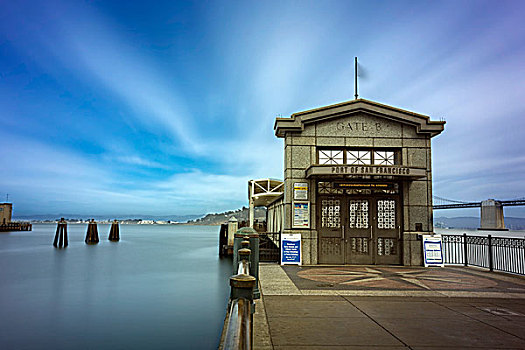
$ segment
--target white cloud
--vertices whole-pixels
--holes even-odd
[[[114,160],[115,161],[127,164],[136,165],[143,167],[151,168],[164,169],[171,169],[168,165],[158,162],[142,158],[138,156],[130,155],[124,155],[120,156],[117,156],[113,158],[110,156],[105,157],[110,161]]]

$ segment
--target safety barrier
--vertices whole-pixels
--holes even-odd
[[[519,238],[510,238],[486,236],[467,236],[467,233],[462,235],[442,235],[444,263],[468,266],[476,266],[489,269],[491,271],[499,271],[523,275],[525,275],[525,239]]]
[[[256,231],[250,228],[242,228],[235,234],[234,243],[233,270],[233,274],[230,278],[230,284],[231,290],[229,306],[229,315],[225,331],[222,349],[234,349],[245,350],[252,349],[253,343],[253,314],[255,310],[254,299],[260,298],[260,293],[257,286],[258,282],[258,266],[259,262],[258,257],[259,238]]]

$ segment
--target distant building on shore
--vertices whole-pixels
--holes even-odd
[[[12,203],[0,203],[0,224],[1,224],[5,225],[10,223],[12,219]]]
[[[31,223],[23,222],[25,223],[17,222],[12,222],[12,203],[0,203],[0,232],[15,231],[31,231],[32,227]]]

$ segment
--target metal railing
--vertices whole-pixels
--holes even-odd
[[[259,243],[256,231],[250,228],[243,228],[235,233],[234,246],[233,270],[234,275],[230,277],[231,292],[229,306],[229,315],[226,327],[224,331],[224,341],[221,348],[228,350],[232,349],[247,350],[252,349],[253,345],[253,315],[255,308],[254,299],[260,297],[260,293],[257,287],[258,277],[258,248]]]
[[[262,262],[279,262],[280,258],[280,232],[259,232],[259,260]]]
[[[229,315],[223,349],[238,349],[243,350],[252,348],[253,313],[251,313],[253,300],[253,288],[255,284],[255,277],[249,275],[249,264],[248,259],[244,259],[239,263],[238,274],[230,277],[230,285],[232,289],[230,303]],[[240,249],[239,253],[250,255],[250,249]]]
[[[519,238],[510,238],[486,236],[470,236],[464,235],[442,235],[444,263],[453,265],[476,266],[489,269],[491,271],[499,271],[523,275],[525,275],[525,239]]]

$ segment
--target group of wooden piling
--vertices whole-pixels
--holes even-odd
[[[67,223],[64,218],[60,218],[62,219],[58,223],[56,233],[53,244],[54,247],[60,248],[68,246]],[[88,244],[95,244],[99,243],[99,239],[97,223],[93,219],[88,223],[87,234],[86,232],[85,243]],[[119,229],[119,224],[117,220],[114,220],[111,226],[108,239],[110,241],[116,242],[120,240]]]

